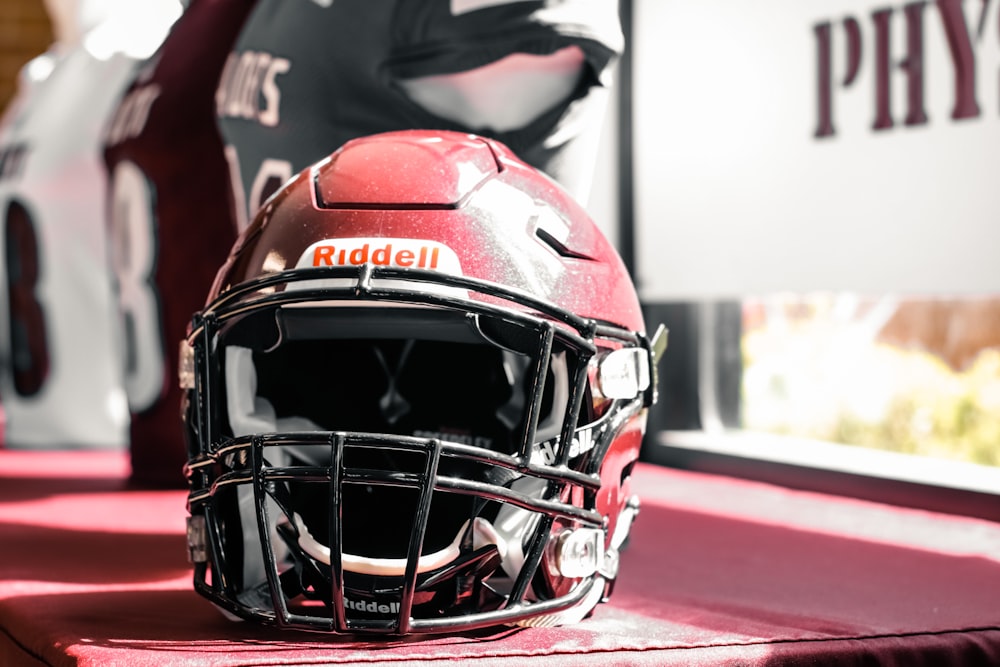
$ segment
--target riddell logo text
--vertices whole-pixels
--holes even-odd
[[[313,266],[361,266],[365,264],[376,266],[392,266],[404,269],[417,269],[447,273],[458,276],[462,275],[462,266],[455,251],[442,243],[428,239],[419,239],[376,237],[347,237],[317,241],[304,250],[295,266],[301,268]]]
[[[440,248],[423,245],[416,249],[396,248],[390,243],[374,248],[367,242],[359,247],[347,248],[330,245],[318,245],[313,250],[312,266],[355,266],[369,263],[380,266],[394,266],[406,268],[437,269],[440,255]]]
[[[382,614],[398,614],[400,607],[400,602],[383,603],[379,603],[375,601],[355,600],[344,598],[344,603],[345,609],[357,611]]]
[[[448,246],[434,240],[424,239],[380,237],[346,237],[322,239],[310,245],[302,254],[296,264],[296,268],[313,267],[359,266],[367,264],[382,267],[393,267],[434,271],[462,276],[461,264],[455,251]]]
[[[592,432],[589,428],[577,432],[573,437],[570,447],[569,458],[571,460],[593,449],[595,444]],[[537,444],[537,449],[533,452],[532,457],[533,462],[537,462],[540,459],[546,465],[551,465],[555,464],[557,457],[556,447],[558,443],[559,437],[553,439],[541,442]]]

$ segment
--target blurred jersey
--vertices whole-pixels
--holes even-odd
[[[0,131],[0,231],[0,319],[0,396],[6,415],[6,445],[17,447],[50,448],[75,447],[120,447],[126,444],[127,409],[120,379],[117,321],[113,313],[111,283],[106,260],[105,174],[99,154],[104,124],[137,62],[155,49],[180,11],[176,0],[147,3],[142,12],[124,10],[126,18],[115,11],[121,3],[89,1],[80,8],[81,20],[87,19],[76,43],[59,42],[24,68],[18,94],[6,113]]]
[[[621,28],[615,0],[559,0],[537,1],[485,0],[259,0],[231,55],[218,89],[217,112],[234,176],[234,192],[247,217],[286,179],[350,139],[371,133],[408,128],[468,130],[500,139],[531,164],[553,176],[583,200],[589,185],[612,64],[622,48]],[[546,93],[544,70],[569,52],[580,54],[581,69],[564,94],[534,114],[529,107]],[[501,84],[523,57],[528,76],[526,86],[511,93]],[[449,107],[460,108],[463,95],[448,96],[453,84],[472,101],[464,114],[450,114]],[[508,121],[524,116],[522,123]]]
[[[193,0],[157,53],[141,67],[114,114],[106,135],[105,156],[110,182],[111,257],[119,287],[120,307],[124,322],[126,358],[125,380],[131,414],[132,480],[145,485],[183,486],[182,466],[187,457],[180,419],[180,392],[177,381],[178,347],[193,313],[202,308],[216,270],[223,263],[236,236],[229,177],[214,113],[214,94],[225,59],[254,0]]]

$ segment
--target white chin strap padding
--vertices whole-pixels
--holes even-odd
[[[342,553],[342,568],[349,572],[374,576],[403,576],[406,572],[407,558],[374,558]],[[466,521],[462,525],[452,543],[440,550],[420,557],[417,566],[417,574],[429,572],[454,562],[461,554],[460,545],[470,522]],[[505,555],[508,548],[506,543],[488,521],[476,517],[473,521],[473,548],[477,549],[489,544],[496,545],[502,559]],[[330,549],[314,539],[300,516],[295,513],[294,518],[299,537],[297,541],[303,550],[315,559],[325,564],[330,565]]]

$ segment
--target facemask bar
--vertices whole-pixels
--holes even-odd
[[[566,324],[588,340],[592,339],[598,324],[592,320],[581,317],[538,298],[527,292],[479,279],[427,270],[366,264],[355,267],[351,266],[310,267],[289,270],[252,279],[223,292],[200,316],[215,313],[221,321],[245,308],[263,307],[272,302],[288,303],[329,300],[332,296],[343,298],[349,295],[354,298],[407,296],[405,301],[459,307],[468,305],[468,300],[452,297],[446,292],[427,291],[420,288],[420,284],[431,284],[479,293],[530,308],[549,318]],[[274,289],[312,280],[335,280],[344,278],[354,279],[352,286],[338,287],[327,285],[316,288],[299,288],[285,292]],[[417,283],[412,290],[378,288],[373,281],[392,280],[397,287],[402,283]],[[610,327],[605,333],[614,332],[612,336],[637,344],[636,335],[617,327]]]
[[[594,337],[601,337],[647,348],[642,334],[580,317],[524,292],[477,279],[424,270],[366,265],[358,267],[322,267],[297,269],[255,279],[236,286],[221,295],[203,312],[195,316],[189,342],[199,341],[203,354],[196,364],[209,364],[206,352],[216,345],[214,333],[229,320],[260,309],[300,303],[351,300],[393,301],[399,303],[436,305],[510,320],[537,331],[545,320],[508,306],[487,304],[483,302],[420,289],[421,284],[432,283],[480,293],[537,311],[543,317],[570,327],[552,328],[552,333],[580,355],[581,365],[596,352]],[[355,281],[352,286],[313,288],[277,289],[311,280],[339,279],[353,277]],[[578,416],[580,392],[586,383],[581,367],[571,386],[574,412],[567,415],[566,422],[575,424]],[[205,442],[217,442],[219,437],[211,416],[205,413],[197,421],[200,437]],[[374,286],[373,280],[393,280],[393,288]],[[560,443],[570,443],[573,429],[567,428],[560,439]],[[416,283],[413,290],[398,288],[401,282]],[[548,354],[541,354],[535,364],[548,363]],[[525,448],[530,448],[534,437],[524,437]],[[212,401],[202,400],[199,407],[205,410]],[[212,369],[206,368],[205,377],[212,376]],[[202,386],[201,398],[208,398]],[[559,460],[564,464],[568,457],[563,455]]]
[[[192,506],[211,511],[211,497],[224,486],[252,485],[257,508],[258,528],[274,612],[242,606],[227,599],[225,581],[209,589],[201,582],[200,591],[237,615],[289,627],[341,633],[364,631],[383,633],[434,632],[491,625],[570,608],[586,595],[590,585],[583,584],[566,597],[525,605],[524,594],[536,570],[554,520],[560,518],[599,530],[603,518],[599,513],[554,500],[525,495],[508,488],[467,479],[437,475],[438,463],[444,458],[467,458],[467,446],[431,439],[336,433],[311,432],[307,433],[237,438],[218,450],[218,459],[233,457],[250,463],[248,469],[222,474],[207,492],[192,499]],[[278,564],[273,558],[271,502],[277,498],[274,488],[286,481],[329,480],[331,507],[328,525],[331,545],[341,544],[339,494],[345,483],[406,486],[421,492],[409,544],[399,612],[395,619],[381,620],[348,619],[344,606],[344,572],[340,549],[331,547],[333,618],[293,614],[288,608],[281,584]],[[541,519],[533,535],[526,560],[505,605],[500,610],[434,619],[410,619],[417,578],[417,567],[433,493],[466,494],[510,504],[538,513]],[[345,466],[343,454],[350,448],[388,448],[425,454],[424,466],[420,472],[357,470]],[[266,449],[272,447],[324,445],[331,450],[330,466],[267,466]],[[513,470],[517,466],[514,458],[500,454],[489,463]],[[211,535],[213,570],[222,569],[219,557],[217,535]]]
[[[195,319],[189,343],[194,349],[193,408],[189,412],[199,444],[193,448],[188,474],[193,484],[188,506],[205,515],[213,567],[211,586],[205,582],[205,564],[196,565],[196,587],[219,605],[240,616],[296,627],[337,632],[368,631],[395,633],[443,631],[509,622],[571,607],[589,594],[593,579],[582,583],[569,596],[523,605],[525,593],[540,562],[554,519],[560,516],[600,528],[600,514],[554,500],[570,486],[580,486],[588,496],[601,487],[595,468],[587,473],[568,469],[570,448],[587,382],[586,361],[595,351],[593,340],[596,335],[649,349],[641,334],[581,318],[525,293],[475,279],[419,270],[365,265],[361,267],[324,267],[293,270],[243,283],[222,295]],[[407,567],[399,614],[393,621],[363,622],[347,618],[343,602],[343,568],[339,549],[331,549],[331,568],[336,589],[333,620],[324,619],[328,627],[317,627],[315,617],[299,618],[289,612],[280,588],[277,566],[268,543],[261,546],[272,562],[267,563],[274,612],[246,609],[223,594],[230,589],[221,564],[225,562],[210,500],[220,485],[253,483],[261,541],[269,540],[266,484],[268,477],[293,474],[294,470],[266,469],[262,454],[264,447],[288,442],[280,436],[251,438],[253,464],[251,473],[227,473],[213,479],[210,471],[220,457],[247,446],[247,438],[221,439],[212,399],[220,374],[209,353],[218,343],[218,332],[229,320],[254,311],[288,304],[348,299],[379,300],[457,308],[518,323],[538,333],[539,352],[534,355],[534,384],[520,450],[514,456],[454,443],[427,440],[420,446],[428,449],[427,466],[421,476],[424,487],[407,557]],[[435,480],[440,456],[452,456],[495,465],[548,480],[548,489],[543,499],[517,497],[507,489],[465,479],[438,478],[433,487],[519,505],[542,513],[526,551],[525,563],[501,610],[437,619],[411,619],[416,572],[431,495],[430,481]],[[581,354],[572,380],[557,460],[549,466],[530,462],[548,363],[556,337]],[[430,282],[478,292],[536,310],[552,322],[506,306],[492,305],[439,292],[420,291],[420,284]],[[275,291],[284,284],[321,278],[355,278],[351,287]],[[332,499],[343,480],[343,462],[339,459],[328,471]],[[341,457],[346,438],[365,437],[360,434],[314,434],[305,435],[340,438],[331,455]],[[339,505],[331,506],[329,534],[339,540]],[[380,288],[372,281],[383,277],[395,281],[392,289]],[[403,279],[417,283],[413,292],[397,287]],[[557,326],[552,321],[570,326],[572,330]]]

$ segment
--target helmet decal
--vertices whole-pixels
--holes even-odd
[[[457,255],[454,250],[438,242],[427,240],[403,238],[342,238],[321,240],[309,246],[296,263],[296,268],[331,266],[357,266],[370,263],[374,266],[386,266],[433,270],[461,276],[461,266]]]

